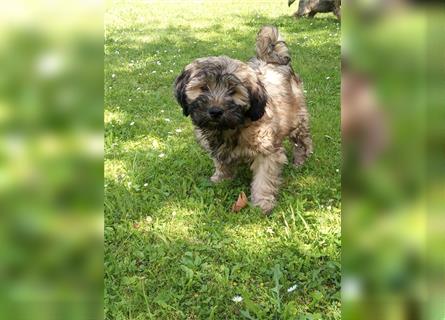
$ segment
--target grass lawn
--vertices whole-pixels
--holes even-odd
[[[340,25],[332,14],[319,15],[314,19],[296,20],[289,16],[297,9],[296,4],[288,9],[286,0],[257,1],[115,1],[107,3],[105,51],[105,319],[340,319],[340,170],[341,165],[340,116]],[[213,185],[209,181],[213,168],[212,161],[194,140],[190,119],[184,117],[172,94],[172,83],[183,67],[197,57],[224,54],[243,61],[253,56],[256,33],[263,24],[274,24],[278,26],[290,47],[293,57],[292,64],[304,81],[314,143],[314,154],[301,169],[285,166],[278,204],[270,217],[264,216],[259,209],[250,207],[236,214],[229,211],[241,190],[249,194],[250,173],[247,166],[240,169],[234,181]],[[237,302],[231,300],[238,295],[244,300]],[[285,146],[290,157],[290,143]]]

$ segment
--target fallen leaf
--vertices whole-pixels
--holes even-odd
[[[246,196],[244,192],[241,192],[238,197],[237,201],[232,205],[232,211],[234,212],[238,212],[242,209],[247,206],[248,202],[247,196]]]

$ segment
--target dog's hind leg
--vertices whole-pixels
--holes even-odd
[[[306,111],[303,113],[299,114],[299,122],[296,128],[290,133],[289,137],[293,145],[293,163],[295,166],[299,166],[303,164],[307,158],[311,155],[313,151],[312,140],[310,133],[309,126],[309,118]]]

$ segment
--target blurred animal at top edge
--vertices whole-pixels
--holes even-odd
[[[295,18],[306,17],[312,18],[318,13],[322,13],[333,12],[336,17],[341,21],[341,0],[299,0],[298,10],[294,14]],[[288,6],[292,5],[296,0],[288,0]]]

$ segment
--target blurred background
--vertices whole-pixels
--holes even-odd
[[[102,319],[103,267],[103,163],[103,26],[102,3],[94,1],[16,1],[12,3],[0,2],[0,175],[0,316],[5,319]],[[342,283],[343,315],[344,319],[445,319],[445,188],[444,184],[445,120],[445,46],[444,42],[445,16],[442,3],[411,2],[399,0],[349,0],[342,3],[342,63],[343,205],[342,224],[343,246],[342,255],[343,277]]]
[[[102,319],[103,267],[102,223],[103,137],[103,25],[101,2],[90,1],[0,1],[0,273],[0,319]]]
[[[444,43],[445,19],[443,3],[411,2],[399,0],[369,1],[343,1],[342,12],[342,135],[343,143],[342,200],[342,314],[344,319],[445,319],[445,220],[443,215],[445,207],[445,127],[442,122],[445,118],[445,48]]]

